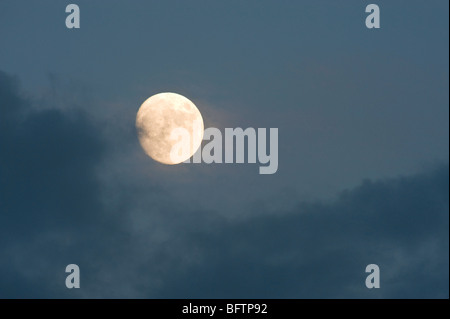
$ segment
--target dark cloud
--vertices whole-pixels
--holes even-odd
[[[50,109],[38,111],[31,100],[20,93],[14,79],[0,72],[0,124],[0,228],[2,239],[0,243],[0,297],[19,298],[89,297],[188,298],[408,298],[448,298],[449,186],[448,164],[411,176],[379,181],[365,180],[360,186],[343,192],[332,202],[300,202],[295,208],[273,211],[264,204],[254,206],[244,218],[231,218],[192,204],[186,205],[149,176],[127,175],[128,171],[117,176],[112,173],[105,179],[99,176],[100,168],[108,167],[112,154],[122,148],[111,137],[107,138],[88,113]],[[65,289],[65,265],[77,262],[82,272],[82,289]],[[366,264],[377,263],[381,269],[381,290],[369,290],[364,286]]]
[[[192,234],[186,248],[193,251],[201,250],[202,261],[195,266],[186,269],[176,276],[172,276],[163,291],[164,297],[219,298],[334,298],[338,297],[363,298],[448,298],[449,186],[449,172],[447,165],[419,175],[377,182],[365,181],[360,187],[342,193],[334,203],[302,203],[293,211],[250,218],[244,222],[220,224],[206,232]],[[382,289],[370,290],[364,286],[366,264],[379,264],[382,275]]]
[[[53,109],[37,111],[33,108],[32,101],[20,95],[16,81],[0,71],[0,104],[1,108],[0,145],[2,152],[0,159],[0,230],[4,239],[0,245],[3,263],[0,269],[7,274],[14,270],[9,267],[17,267],[14,276],[2,276],[8,283],[0,289],[1,296],[39,296],[39,292],[25,291],[15,294],[19,274],[24,268],[32,272],[39,268],[39,258],[45,259],[48,255],[59,254],[62,246],[66,246],[65,242],[75,235],[82,238],[93,232],[92,224],[101,211],[101,206],[98,198],[99,185],[95,175],[95,169],[104,153],[101,134],[83,113],[74,112],[70,113]],[[8,255],[11,250],[26,250],[17,252],[26,255],[21,259],[16,261]],[[38,256],[35,251],[28,251],[33,245],[42,241],[46,242],[41,247]],[[53,234],[62,234],[61,238]]]

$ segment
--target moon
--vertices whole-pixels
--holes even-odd
[[[190,158],[197,150],[200,146],[204,132],[204,128],[203,119],[200,112],[192,101],[181,95],[176,93],[165,92],[154,95],[147,99],[140,107],[136,116],[136,127],[140,144],[148,156],[161,163],[171,165],[178,164]],[[180,145],[181,142],[183,148],[188,151],[179,156],[171,156],[171,152],[176,144]],[[189,138],[180,140],[174,137],[174,132],[181,130],[188,133]]]

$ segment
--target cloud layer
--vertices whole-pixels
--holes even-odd
[[[181,198],[174,198],[167,189],[151,178],[121,175],[121,179],[99,177],[100,168],[108,167],[109,155],[117,151],[117,145],[107,138],[87,113],[55,109],[37,110],[33,105],[33,100],[21,94],[15,80],[0,71],[0,232],[0,297],[15,298],[129,297],[143,298],[448,298],[449,230],[449,172],[447,163],[428,169],[417,175],[378,181],[365,180],[360,186],[343,192],[333,201],[300,202],[293,208],[273,211],[264,204],[254,205],[244,218],[226,218],[221,214],[192,204],[184,206]],[[379,264],[381,271],[381,289],[371,291],[365,287],[365,266],[372,263]],[[66,264],[77,263],[81,269],[81,289],[68,290],[64,285]]]

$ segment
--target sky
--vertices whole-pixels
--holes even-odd
[[[366,29],[366,1],[196,1],[74,1],[80,8],[80,29],[69,29],[65,26],[67,2],[52,0],[26,1],[0,0],[0,298],[449,298],[449,36],[448,1],[376,1],[380,9],[381,29]],[[146,98],[161,92],[176,92],[192,100],[203,115],[205,128],[278,128],[278,171],[271,175],[259,175],[259,164],[195,164],[165,165],[153,161],[140,147],[135,126],[136,113]],[[378,264],[381,276],[381,288],[369,290],[365,285],[366,265]],[[66,289],[67,264],[78,264],[81,275],[81,289]]]

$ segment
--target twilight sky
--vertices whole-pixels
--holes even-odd
[[[0,298],[449,298],[449,62],[448,1],[344,1],[196,1],[74,1],[81,9],[81,29],[65,28],[65,6],[72,2],[0,0]],[[279,163],[276,175],[258,175],[259,164],[184,164],[169,167],[155,162],[144,153],[136,136],[135,117],[140,104],[151,95],[167,91],[183,94],[197,105],[208,127],[279,128]],[[381,6],[381,29],[371,31],[365,27],[365,6],[371,2]],[[381,288],[368,290],[365,285],[365,266],[374,263],[381,267]],[[81,270],[81,289],[65,288],[65,265],[77,263]]]

